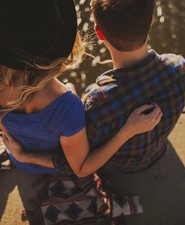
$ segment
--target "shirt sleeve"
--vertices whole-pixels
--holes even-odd
[[[69,93],[63,94],[65,95],[58,100],[60,101],[55,102],[50,109],[45,112],[47,118],[48,119],[44,118],[45,124],[50,132],[54,133],[58,136],[71,136],[77,133],[82,130],[85,126],[85,114],[83,105],[80,98],[71,92],[67,92]]]
[[[85,116],[84,107],[79,97],[75,95],[73,95],[73,96],[68,104],[67,106],[66,104],[65,117],[63,123],[63,127],[61,130],[62,135],[65,136],[71,136],[77,133],[82,130],[85,126]]]

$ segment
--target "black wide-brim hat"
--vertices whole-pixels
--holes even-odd
[[[73,0],[0,0],[0,64],[18,70],[33,70],[32,64],[36,64],[47,65],[57,59],[62,58],[67,58],[71,52],[75,41],[77,30],[77,21],[75,7]]]

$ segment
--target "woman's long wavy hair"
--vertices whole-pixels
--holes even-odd
[[[85,41],[82,41],[81,37],[78,32],[73,49],[70,55],[67,59],[64,58],[60,58],[53,62],[49,65],[45,66],[39,65],[30,65],[35,67],[35,71],[20,71],[3,66],[0,66],[0,92],[7,88],[7,87],[13,90],[14,87],[19,87],[21,93],[18,99],[14,100],[15,101],[10,101],[6,104],[6,108],[1,109],[1,117],[3,118],[5,114],[11,111],[22,108],[25,105],[30,101],[34,93],[42,89],[50,80],[59,76],[68,69],[73,69],[78,66],[85,52]],[[20,75],[23,79],[23,85],[20,86]]]

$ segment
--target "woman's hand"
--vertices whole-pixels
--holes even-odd
[[[24,152],[21,145],[13,138],[5,128],[3,128],[2,131],[2,135],[3,141],[9,152],[13,155],[16,160],[21,161],[21,157],[22,157]]]
[[[146,104],[137,108],[131,113],[126,122],[126,123],[123,128],[125,129],[126,127],[128,134],[132,137],[137,134],[143,133],[151,130],[159,123],[163,114],[162,113],[160,108],[157,104],[153,103],[151,104]]]
[[[162,116],[162,112],[157,104],[150,105],[144,105],[138,108],[131,114],[127,120],[126,124],[120,129],[116,135],[111,138],[103,145],[91,151],[89,145],[87,136],[85,128],[76,134],[72,136],[61,136],[60,139],[63,150],[67,160],[72,169],[77,176],[82,177],[86,176],[94,172],[107,162],[118,149],[132,137],[137,134],[152,130],[159,122]],[[152,112],[149,111],[152,110]]]

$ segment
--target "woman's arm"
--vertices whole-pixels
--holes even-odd
[[[70,137],[61,136],[60,141],[61,139],[61,144],[68,162],[73,170],[77,176],[82,177],[86,176],[94,172],[107,162],[118,149],[129,139],[137,134],[143,133],[152,130],[159,122],[162,116],[162,113],[159,107],[155,103],[154,105],[155,107],[151,113],[148,114],[144,113],[154,107],[150,105],[145,105],[138,108],[130,115],[125,125],[121,128],[119,132],[106,143],[102,146],[92,151],[89,151],[89,145],[85,128],[78,133]]]
[[[111,158],[111,157],[126,141],[132,137],[137,134],[146,132],[153,129],[157,125],[161,118],[162,113],[159,107],[154,103],[154,108],[152,112],[148,114],[144,114],[144,112],[153,108],[153,105],[145,105],[138,108],[131,114],[127,120],[126,124],[121,128],[119,132],[106,143],[102,146],[90,152],[89,149],[90,149],[85,128],[76,134],[72,136],[68,137],[61,136],[60,140],[66,157],[71,167],[76,174],[80,177],[86,176],[92,173],[98,169]],[[27,163],[31,163],[47,167],[54,168],[52,160],[53,153],[28,152],[24,151],[19,143],[3,128],[2,132],[3,138],[4,143],[16,160]]]

